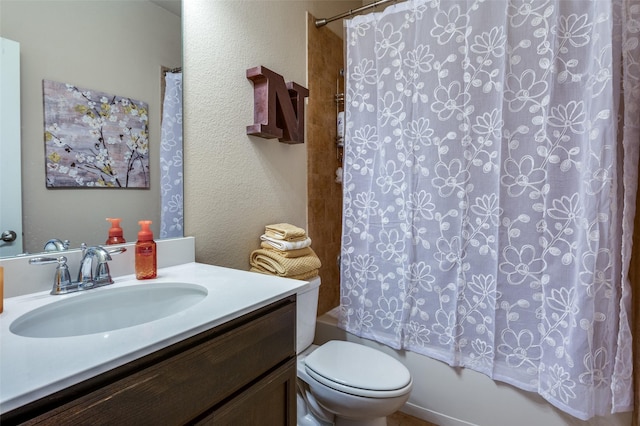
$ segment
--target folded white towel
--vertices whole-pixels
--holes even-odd
[[[283,251],[299,249],[311,246],[311,240],[308,236],[305,240],[299,241],[288,241],[276,239],[263,234],[260,238],[263,241],[277,249]]]

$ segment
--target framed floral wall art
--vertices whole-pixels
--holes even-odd
[[[46,184],[48,188],[88,187],[123,188],[149,188],[148,104],[143,102],[124,97],[81,88],[68,84],[43,79],[44,115],[44,133],[46,161]]]

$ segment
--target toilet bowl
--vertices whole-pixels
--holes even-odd
[[[297,364],[298,386],[298,426],[332,425],[345,426],[386,426],[386,417],[401,408],[408,399],[412,386],[412,378],[406,367],[394,358],[374,348],[347,341],[330,341],[320,346],[312,345],[315,332],[315,322],[320,279],[316,278],[310,281],[310,286],[297,294],[297,342],[298,360]]]

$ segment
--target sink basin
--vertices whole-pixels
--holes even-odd
[[[21,316],[11,323],[10,330],[14,334],[26,337],[43,338],[68,337],[107,332],[151,322],[186,310],[204,299],[208,292],[205,287],[186,283],[151,283],[137,286],[90,290],[35,309]]]

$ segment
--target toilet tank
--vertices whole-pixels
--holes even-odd
[[[299,354],[312,344],[315,334],[316,319],[319,293],[319,289],[321,281],[319,276],[309,280],[309,286],[297,293],[297,300],[296,325],[297,335],[296,346],[297,354]]]

